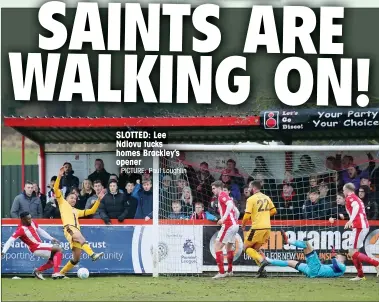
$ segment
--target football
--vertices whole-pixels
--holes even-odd
[[[87,279],[89,276],[89,272],[87,268],[80,268],[77,273],[78,278],[83,279]]]

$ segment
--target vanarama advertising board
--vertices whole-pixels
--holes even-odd
[[[321,261],[326,261],[331,260],[331,246],[334,246],[336,250],[346,255],[348,259],[347,263],[348,271],[355,271],[350,256],[348,256],[348,247],[353,239],[351,230],[346,230],[342,227],[338,227],[331,229],[324,229],[312,226],[304,226],[300,227],[295,227],[285,228],[290,240],[307,240],[317,252]],[[283,260],[290,260],[305,261],[305,256],[301,249],[284,244],[279,227],[273,227],[268,243],[262,247],[267,257]],[[218,232],[218,228],[213,226],[206,226],[203,233],[204,237],[204,271],[213,271],[216,267],[214,248],[214,243]],[[236,271],[256,271],[257,267],[255,263],[243,250],[243,244],[242,240],[243,236],[242,229],[236,237],[235,246],[234,267]],[[376,227],[371,227],[369,234],[365,240],[363,249],[369,257],[379,259],[379,229]],[[296,272],[292,268],[268,267],[267,271],[276,272]],[[365,266],[365,272],[371,272],[372,268]],[[225,264],[227,262],[225,256]]]

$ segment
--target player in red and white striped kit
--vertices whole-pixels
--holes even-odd
[[[235,237],[238,232],[239,228],[238,220],[239,212],[229,194],[223,190],[224,185],[221,181],[217,181],[212,184],[212,191],[214,195],[218,197],[219,213],[221,217],[217,224],[222,226],[218,234],[215,244],[216,262],[219,268],[219,272],[213,279],[223,278],[233,275],[232,266],[234,255],[233,249],[233,245],[235,242]],[[224,267],[224,262],[223,249],[226,244],[227,257],[228,265],[228,270],[226,273]]]
[[[18,238],[26,244],[30,252],[35,256],[49,259],[47,263],[34,270],[33,273],[37,279],[44,280],[41,272],[54,267],[54,272],[51,278],[56,279],[60,277],[59,269],[62,259],[62,254],[60,246],[47,243],[42,243],[40,236],[49,240],[54,243],[59,243],[56,239],[49,235],[46,231],[39,227],[36,222],[32,221],[31,216],[27,211],[20,214],[21,222],[15,231],[5,244],[1,253],[3,256]]]
[[[359,252],[359,249],[363,247],[364,240],[369,232],[369,224],[366,216],[365,209],[364,205],[362,201],[355,193],[355,187],[353,183],[348,183],[343,186],[343,191],[345,198],[345,203],[346,209],[349,215],[350,219],[345,225],[345,229],[352,228],[353,230],[353,240],[352,245],[349,250],[349,253],[352,258],[353,263],[356,268],[358,272],[358,276],[350,280],[357,281],[366,280],[362,269],[362,262],[368,263],[372,265],[376,268],[377,273],[377,277],[379,277],[379,261],[371,258],[364,254]]]

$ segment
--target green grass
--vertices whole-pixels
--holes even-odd
[[[330,279],[308,279],[303,277],[256,279],[249,277],[235,277],[222,280],[213,280],[208,277],[161,277],[157,278],[137,276],[113,277],[93,277],[86,280],[75,278],[60,280],[53,280],[49,279],[45,281],[29,278],[24,278],[20,280],[2,279],[2,301],[9,301],[378,301],[379,279],[370,275],[366,281],[358,282],[351,282],[348,278]]]
[[[3,149],[1,150],[2,154],[2,165],[21,165],[21,149],[10,149],[6,148],[8,149]],[[26,149],[25,152],[25,164],[28,165],[34,165],[38,163],[38,155],[39,151],[36,149]]]

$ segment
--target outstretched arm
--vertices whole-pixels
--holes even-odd
[[[38,234],[44,238],[52,241],[56,239],[51,236],[44,230],[40,227],[38,227],[37,230]]]
[[[4,245],[3,249],[1,253],[2,255],[6,253],[11,246],[13,242],[17,240],[18,239],[11,236]]]
[[[64,199],[60,190],[59,187],[61,179],[64,173],[64,167],[61,167],[58,173],[57,178],[54,184],[53,190],[57,201],[59,205],[65,202],[65,199]]]
[[[103,189],[99,194],[98,198],[94,204],[91,208],[86,210],[82,210],[78,211],[78,217],[83,217],[87,216],[94,215],[98,209],[100,204],[100,202],[103,198],[105,194],[105,189]]]

